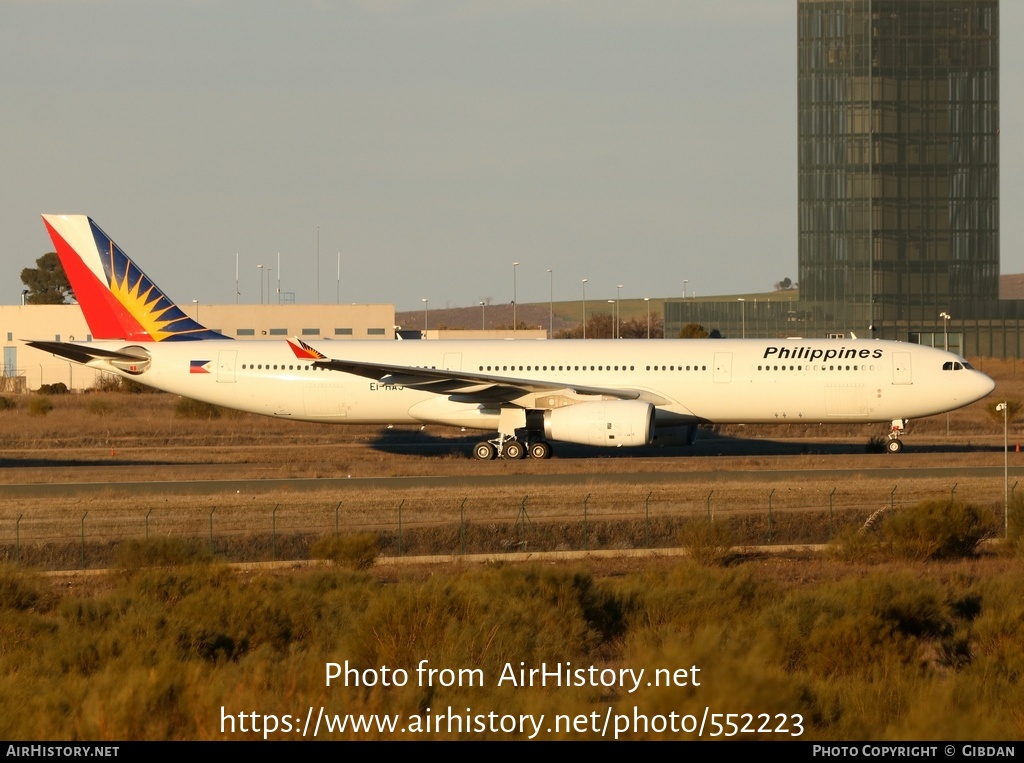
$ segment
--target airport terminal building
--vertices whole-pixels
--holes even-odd
[[[308,305],[202,305],[194,303],[186,311],[198,322],[228,337],[243,340],[280,338],[282,342],[288,338],[347,340],[395,340],[395,306],[388,304]],[[20,392],[36,389],[42,384],[64,383],[70,389],[87,389],[95,385],[101,373],[24,345],[25,340],[74,341],[93,341],[79,305],[26,305],[22,306],[0,306],[0,335],[3,339],[4,371],[0,386],[0,392]]]

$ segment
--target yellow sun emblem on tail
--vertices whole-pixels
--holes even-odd
[[[182,317],[179,310],[129,261],[123,280],[119,282],[115,276],[111,277],[110,290],[122,306],[126,308],[153,340],[161,341],[178,333],[165,328]],[[135,270],[136,278],[134,284],[129,282]],[[169,312],[173,313],[171,317],[163,317]]]

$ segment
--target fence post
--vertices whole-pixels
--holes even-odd
[[[769,507],[768,508],[768,539],[769,545],[773,545],[773,517],[772,513],[773,497],[776,488],[772,488],[768,498]]]
[[[277,561],[276,529],[276,514],[280,504],[276,504],[272,512],[272,560]]]
[[[81,568],[85,569],[85,519],[89,511],[85,511],[81,518]]]
[[[335,522],[335,531],[336,537],[339,533],[339,511],[343,501],[339,501],[335,508],[334,514]]]
[[[955,492],[957,488],[958,484],[958,482],[954,483],[953,487],[951,489],[951,504],[955,503]]]
[[[834,535],[834,506],[833,497],[837,489],[835,486],[829,495],[829,540],[832,540]]]
[[[145,540],[147,545],[149,540],[149,522],[150,516],[153,510],[154,509],[150,508],[146,515],[145,520]]]
[[[20,514],[16,521],[16,562],[20,562],[20,524],[23,514]]]
[[[591,497],[589,492],[584,501],[584,550],[589,550],[589,540],[588,517],[588,503]]]
[[[713,517],[711,507],[711,500],[714,490],[711,490],[708,495],[706,499],[707,520],[708,522],[712,521]]]
[[[403,498],[397,509],[398,515],[398,556],[403,557],[403,539],[402,516],[402,510],[405,500]]]
[[[894,495],[898,487],[896,484],[890,494],[890,511],[894,511]]]
[[[214,546],[213,529],[213,516],[216,509],[215,505],[211,510],[209,517],[209,544],[211,555],[215,552]]]
[[[649,511],[649,503],[652,492],[649,492],[645,501],[645,547],[650,548]]]
[[[467,497],[464,497],[460,506],[460,555],[465,555],[465,529],[464,506],[468,499]]]

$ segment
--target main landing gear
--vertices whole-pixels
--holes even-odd
[[[905,430],[907,420],[893,420],[886,444],[886,449],[888,453],[897,454],[903,452],[903,442],[899,439]]]
[[[497,457],[509,460],[517,460],[527,456],[536,459],[546,459],[551,457],[552,451],[550,444],[543,440],[537,440],[524,442],[516,438],[499,435],[493,440],[479,442],[474,447],[473,456],[480,460],[492,460]]]

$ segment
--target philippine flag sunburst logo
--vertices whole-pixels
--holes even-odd
[[[209,368],[210,360],[191,360],[189,370],[191,374],[206,374],[211,373]]]
[[[223,338],[220,334],[205,328],[186,314],[158,288],[140,268],[101,230],[93,223],[93,231],[111,295],[127,312],[138,325],[138,329],[154,341]]]
[[[326,356],[300,339],[296,339],[297,344],[289,340],[286,340],[294,355],[299,359],[322,360],[326,359]]]

